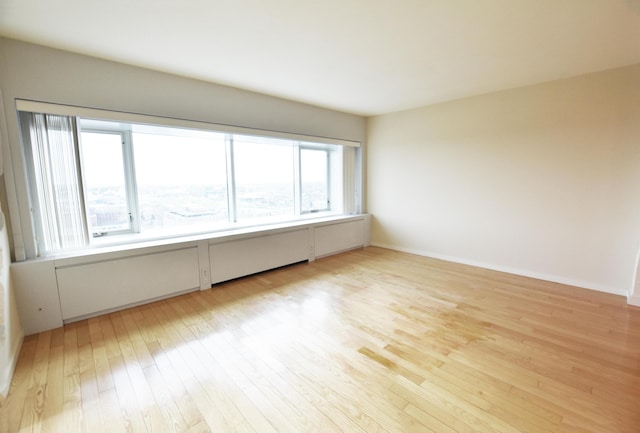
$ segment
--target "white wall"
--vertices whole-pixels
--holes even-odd
[[[626,295],[631,288],[640,235],[640,64],[630,67],[450,102],[409,111],[375,117],[368,120],[367,200],[369,213],[373,214],[372,243],[393,248]]]
[[[15,298],[10,276],[10,270],[9,247],[6,226],[4,219],[4,215],[0,211],[0,397],[5,397],[8,393],[12,378],[13,372],[17,362],[24,333],[18,316]]]
[[[129,112],[254,128],[358,141],[363,141],[365,136],[365,118],[273,97],[94,58],[65,52],[0,37],[0,90],[4,97],[8,138],[3,160],[6,175],[11,224],[16,255],[21,256],[24,241],[24,255],[33,258],[34,248],[29,235],[31,229],[27,224],[19,225],[18,220],[29,220],[29,208],[24,180],[15,106],[16,98]]]
[[[10,274],[9,266],[10,262],[10,246],[8,240],[8,225],[4,214],[0,209],[0,397],[7,395],[10,387],[13,371],[18,359],[24,333],[17,311],[14,288]],[[2,144],[8,141],[6,124],[4,120],[4,110],[2,93],[0,90],[0,149],[2,148]],[[6,206],[6,200],[0,200],[2,207]],[[4,176],[0,176],[0,184],[4,184]],[[2,151],[0,151],[0,162],[2,159]],[[3,170],[0,163],[0,172]]]

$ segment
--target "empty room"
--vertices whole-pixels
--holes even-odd
[[[0,0],[0,432],[227,432],[640,433],[640,0],[412,0],[384,1],[225,0],[168,2]]]

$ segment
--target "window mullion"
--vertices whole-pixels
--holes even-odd
[[[227,190],[228,208],[229,222],[233,223],[237,222],[236,199],[235,167],[235,166],[233,135],[227,135],[225,140],[227,179]]]
[[[130,230],[135,233],[140,232],[140,220],[137,188],[135,172],[132,138],[131,131],[122,132],[123,158],[126,190],[127,202],[130,220]]]
[[[86,205],[86,196],[84,184],[83,167],[81,161],[81,152],[80,137],[78,125],[78,117],[73,117],[73,129],[77,174],[76,172],[79,194],[80,206],[82,210],[82,214],[81,217],[84,228],[85,236],[85,243],[88,244],[91,237],[89,230],[88,217],[88,211]]]
[[[326,182],[325,187],[327,195],[326,210],[331,210],[332,191],[331,185],[332,179],[331,174],[332,166],[330,156],[330,152],[325,150],[326,156]]]
[[[302,212],[302,207],[301,203],[302,199],[301,194],[301,160],[300,155],[301,149],[299,143],[295,143],[294,146],[294,214],[299,216]]]

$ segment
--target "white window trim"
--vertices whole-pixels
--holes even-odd
[[[16,99],[16,106],[17,110],[37,113],[54,114],[74,117],[91,118],[132,123],[137,123],[195,129],[199,129],[238,134],[287,139],[304,142],[308,141],[323,144],[331,144],[352,147],[361,147],[361,143],[356,141],[294,133],[264,129],[250,128],[232,125],[220,124],[165,117],[119,111],[106,110],[77,106],[64,105],[23,99]]]

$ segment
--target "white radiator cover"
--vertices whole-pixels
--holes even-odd
[[[369,245],[370,215],[358,215],[283,226],[193,238],[189,241],[129,247],[120,251],[101,252],[96,250],[84,255],[70,257],[43,259],[12,264],[18,310],[27,335],[59,327],[66,323],[199,289],[208,289],[213,284],[271,269],[364,246]]]
[[[56,269],[61,309],[63,318],[68,319],[81,318],[95,313],[159,298],[186,291],[200,288],[197,246],[181,249],[154,253],[86,264],[73,265]]]
[[[326,256],[354,248],[354,246],[359,246],[367,244],[365,239],[366,231],[363,226],[364,222],[357,220],[352,221],[320,226],[315,228],[314,251],[315,257],[322,257]]]
[[[309,230],[305,228],[299,230],[282,232],[263,236],[237,239],[209,245],[209,254],[212,283],[217,283],[294,263],[309,260]]]

